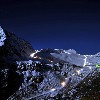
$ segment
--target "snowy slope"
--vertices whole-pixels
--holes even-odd
[[[50,64],[44,63],[44,64],[38,59],[34,61],[31,60],[27,61],[17,61],[18,67],[18,71],[21,75],[21,72],[24,76],[24,81],[22,85],[18,91],[7,100],[11,100],[12,97],[17,100],[17,97],[21,98],[23,100],[30,100],[32,99],[41,100],[45,98],[45,99],[56,100],[56,97],[57,99],[59,95],[60,100],[64,99],[67,100],[67,98],[68,97],[68,98],[73,95],[74,97],[74,94],[75,90],[77,94],[77,87],[82,83],[86,84],[86,81],[90,81],[85,85],[91,85],[93,79],[90,80],[90,78],[97,76],[99,77],[99,72],[100,68],[96,68],[96,64],[99,64],[100,60],[99,53],[95,55],[82,55],[78,54],[75,50],[71,49],[67,50],[61,50],[57,49],[53,51],[51,50],[44,50],[33,53],[34,55],[32,56],[33,58],[37,56],[37,57],[43,59],[41,60],[48,59],[48,57],[51,57],[50,54],[54,57],[61,60],[67,62],[60,65],[60,63],[59,62],[55,64],[52,60],[52,63]],[[32,87],[35,85],[37,86],[37,89],[34,91]],[[37,79],[39,80],[39,77],[42,78],[42,81],[38,82]],[[82,98],[78,96],[75,96],[74,99],[75,100],[78,98]],[[46,67],[50,68],[49,70],[46,70]],[[24,95],[20,95],[22,91]],[[39,68],[41,70],[36,70]],[[84,96],[85,93],[81,95]],[[55,51],[59,51],[60,52],[55,52]],[[73,99],[68,99],[68,100],[72,100]],[[92,89],[90,88],[89,88],[90,90]],[[44,71],[39,71],[42,70]],[[81,88],[80,90],[82,91]],[[44,65],[45,67],[43,67]],[[64,94],[65,92],[65,96]],[[45,66],[46,65],[48,66]],[[88,91],[88,88],[87,89]],[[68,95],[67,94],[68,92]]]
[[[94,55],[81,55],[77,53],[73,50],[69,49],[70,50],[65,50],[65,52],[63,53],[58,54],[56,53],[51,53],[51,55],[55,57],[56,58],[57,58],[66,62],[68,62],[72,64],[74,64],[78,66],[82,66],[85,67],[83,66],[89,65],[100,64],[100,53],[98,53]]]
[[[2,28],[1,27],[0,25],[0,46],[3,46],[4,45],[4,41],[6,38],[6,36]]]
[[[72,52],[69,50],[67,51],[65,51],[65,53],[56,54],[58,53],[52,53],[50,54],[56,58],[60,59],[66,62],[68,62],[72,64],[74,64],[78,66],[83,66],[84,65],[84,61],[85,57],[84,55],[80,55],[74,52]]]

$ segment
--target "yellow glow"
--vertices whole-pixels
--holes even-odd
[[[61,82],[62,87],[63,87],[67,84],[65,82]]]

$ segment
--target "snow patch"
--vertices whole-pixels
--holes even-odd
[[[2,29],[0,25],[0,46],[3,46],[4,45],[4,41],[6,38],[6,36],[3,29]]]

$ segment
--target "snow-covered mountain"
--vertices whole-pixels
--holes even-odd
[[[36,51],[29,56],[34,60],[37,60],[41,62],[48,63],[46,64],[51,63],[55,63],[62,62],[60,63],[64,62],[63,63],[66,61],[63,61],[59,59],[58,59],[51,55],[51,53],[55,53],[60,54],[61,52],[65,52],[64,51],[63,49],[48,49],[50,48],[47,49],[35,50]]]
[[[0,100],[6,100],[8,97],[8,100],[60,100],[99,100],[100,96],[99,94],[100,92],[100,63],[100,53],[98,53],[94,55],[81,55],[77,53],[74,49],[65,50],[61,49],[48,49],[34,50],[30,44],[26,41],[16,36],[16,35],[5,30],[0,27],[0,37],[1,35],[0,42]]]
[[[98,53],[94,55],[81,55],[77,53],[76,53],[75,49],[73,53],[73,50],[69,49],[70,50],[65,50],[66,52],[58,54],[59,53],[51,53],[52,57],[53,55],[54,57],[66,62],[68,62],[72,64],[74,64],[81,67],[81,66],[92,65],[97,64],[95,63],[100,64],[100,53]]]
[[[85,95],[87,99],[87,94],[91,96],[91,92],[88,91],[91,90],[92,90],[92,93],[94,93],[91,86],[91,88],[89,88],[89,90],[83,86],[90,86],[96,79],[97,81],[96,85],[93,85],[93,87],[96,87],[97,84],[99,84],[98,77],[100,77],[100,71],[99,67],[97,68],[96,66],[99,66],[99,60],[100,62],[99,53],[95,55],[82,55],[78,54],[75,50],[71,49],[67,50],[59,49],[43,49],[41,50],[34,50],[36,51],[29,56],[33,59],[32,60],[26,61],[17,61],[18,67],[18,71],[16,71],[20,74],[22,73],[24,76],[24,81],[21,87],[20,88],[15,94],[8,98],[8,100],[12,99],[10,98],[19,99],[15,97],[17,96],[23,100],[25,99],[30,100],[30,99],[34,100],[34,99],[38,100],[45,99],[55,100],[56,99],[60,100],[67,99],[75,99],[81,100]],[[82,91],[81,89],[78,91],[78,87],[79,88],[84,88],[84,91],[87,91],[86,93],[84,92],[82,94],[81,90]],[[33,82],[36,87],[33,90],[32,86]],[[20,95],[21,91],[23,91],[24,95]],[[96,93],[100,92],[100,91],[96,90],[95,91]],[[31,88],[29,89],[27,91],[27,88]],[[99,85],[98,88],[100,88]],[[27,96],[28,94],[28,98]]]

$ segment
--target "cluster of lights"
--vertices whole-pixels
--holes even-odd
[[[41,52],[37,50],[36,52],[31,54],[30,57],[37,59],[36,58],[42,59],[42,58],[34,55],[39,52]]]
[[[91,64],[87,62],[87,55],[84,55],[85,59],[84,57],[84,62],[83,67],[86,66],[91,70],[93,68],[90,66],[85,65],[88,63],[89,65]],[[37,50],[36,52],[31,54],[30,56],[36,58],[42,59],[42,58],[34,55],[38,52],[40,51]],[[68,82],[64,81],[60,83],[62,87],[65,87],[67,83]],[[81,70],[76,70],[77,73],[79,76],[83,70],[84,69],[79,69]],[[52,92],[53,92],[58,89],[56,88],[57,89],[53,88],[49,90]],[[74,72],[72,75],[72,76],[76,75]],[[69,53],[70,55],[70,53],[65,51],[65,53]],[[50,60],[48,60],[51,62],[54,62]],[[65,79],[67,79],[66,77]],[[98,66],[97,67],[98,69]],[[84,81],[84,83],[85,83],[85,82]],[[91,90],[91,89],[90,88],[90,90]]]
[[[34,57],[36,53],[41,52],[39,50],[35,50],[35,53],[33,53],[29,56],[31,57]]]
[[[41,51],[36,50],[34,54],[33,52],[30,56],[32,58],[34,58],[37,59],[35,58],[42,59],[42,58],[34,55],[36,54]],[[48,61],[52,62],[54,61],[50,60]]]

